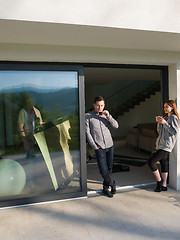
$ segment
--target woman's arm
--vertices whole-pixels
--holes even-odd
[[[167,120],[164,124],[164,128],[172,135],[174,135],[178,133],[179,129],[179,121],[176,115],[171,115],[168,122]]]

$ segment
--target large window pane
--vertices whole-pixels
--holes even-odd
[[[0,71],[0,145],[0,152],[2,159],[0,159],[0,200],[3,201],[7,199],[36,197],[37,196],[58,195],[64,193],[68,193],[81,191],[80,176],[80,149],[79,126],[78,73],[76,71]]]

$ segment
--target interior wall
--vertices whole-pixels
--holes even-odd
[[[89,111],[90,108],[92,108],[92,104],[94,100],[95,97],[101,95],[105,99],[109,97],[114,93],[116,93],[116,92],[132,82],[133,82],[133,80],[129,81],[124,80],[118,81],[115,82],[117,83],[111,82],[107,84],[99,84],[98,81],[96,85],[94,84],[92,85],[91,83],[89,86],[88,81],[88,80],[85,82],[87,83],[86,88],[86,112]]]
[[[86,112],[89,111],[96,96],[100,95],[104,98],[106,103],[106,107],[115,109],[130,98],[135,95],[135,91],[138,93],[143,90],[156,81],[161,81],[161,71],[158,69],[148,69],[140,68],[142,69],[132,68],[124,68],[119,67],[115,68],[105,67],[84,67],[85,81],[85,85],[86,107]],[[128,88],[128,94],[126,93]]]
[[[115,131],[112,128],[112,135],[115,137],[119,137],[126,136],[127,133],[129,128],[131,127],[135,127],[137,124],[142,123],[155,123],[155,117],[156,115],[160,115],[162,114],[162,110],[160,108],[161,98],[161,94],[162,93],[158,92],[154,95],[153,95],[145,101],[140,103],[140,105],[136,105],[135,108],[131,109],[123,115],[118,117],[119,129]]]

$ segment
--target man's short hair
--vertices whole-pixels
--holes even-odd
[[[96,102],[103,101],[105,102],[103,97],[101,96],[96,96],[94,101],[94,105]]]

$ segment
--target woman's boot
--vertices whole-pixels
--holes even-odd
[[[167,187],[161,186],[161,191],[167,191]]]
[[[157,192],[161,192],[162,188],[162,179],[161,181],[157,181],[157,185],[154,191]]]

